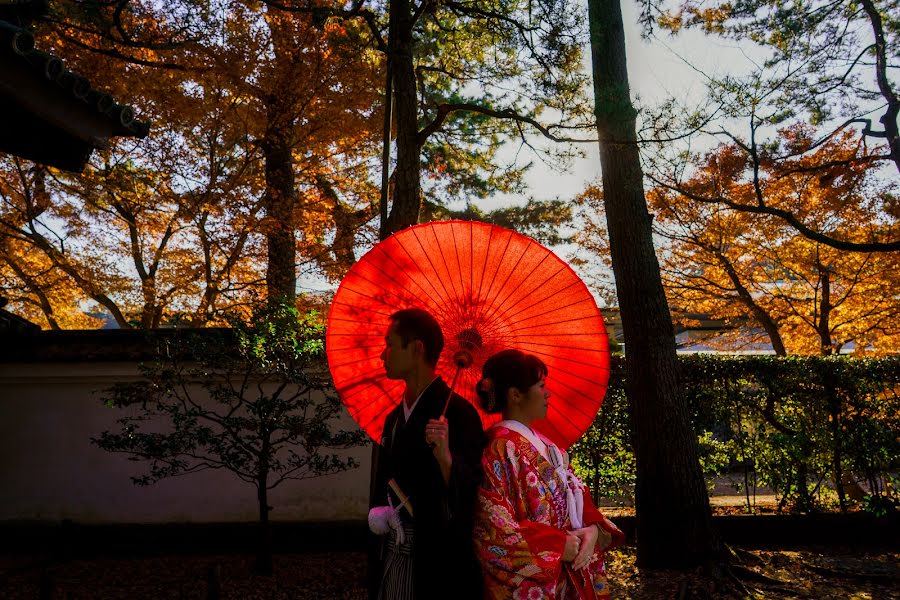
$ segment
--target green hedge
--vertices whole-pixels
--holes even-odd
[[[898,507],[894,490],[900,455],[900,358],[729,356],[697,354],[679,357],[681,388],[688,403],[699,446],[701,465],[708,480],[726,473],[736,476],[735,490],[744,495],[747,511],[755,510],[755,489],[766,486],[776,492],[780,508],[807,512],[838,507],[843,511],[855,505],[878,514]],[[613,497],[626,504],[632,500],[635,471],[627,397],[624,388],[624,357],[613,355],[608,393],[593,426],[571,450],[574,468],[592,490],[596,499]]]

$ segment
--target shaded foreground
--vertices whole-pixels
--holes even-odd
[[[255,577],[251,574],[252,558],[240,556],[178,556],[135,558],[100,558],[60,561],[38,557],[0,556],[0,598],[7,600],[32,600],[40,598],[75,600],[138,600],[151,599],[206,600],[209,588],[220,587],[222,599],[247,600],[310,599],[364,599],[365,555],[357,552],[276,555],[274,578]],[[755,597],[779,599],[796,598],[874,600],[900,598],[900,550],[805,546],[792,549],[753,549],[739,552],[748,571],[743,580],[758,591]],[[697,573],[639,572],[634,567],[635,547],[627,546],[610,554],[609,572],[613,597],[641,599],[696,598],[723,598],[727,596],[711,593],[711,584]],[[753,572],[779,581],[752,580]]]

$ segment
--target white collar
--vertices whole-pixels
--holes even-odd
[[[539,433],[522,423],[516,420],[503,420],[496,424],[495,427],[502,426],[517,432],[527,439],[538,451],[543,457],[549,461],[549,453],[548,446],[551,442]]]
[[[408,422],[419,401],[424,394],[430,387],[440,376],[436,376],[419,394],[416,399],[413,403],[411,407],[407,407],[407,404],[404,397],[401,401],[405,417],[405,421]]]

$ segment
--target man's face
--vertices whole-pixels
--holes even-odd
[[[421,342],[414,340],[404,347],[402,338],[396,332],[396,324],[392,323],[387,330],[385,337],[385,346],[380,357],[383,363],[387,379],[402,379],[414,369],[417,360],[416,349]]]

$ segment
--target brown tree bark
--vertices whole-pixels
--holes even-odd
[[[831,302],[831,285],[830,272],[827,266],[818,263],[820,290],[821,295],[818,310],[818,320],[816,324],[817,331],[819,335],[822,355],[830,355],[835,353],[835,348],[832,340],[830,328],[830,314],[832,309]]]
[[[284,299],[293,302],[296,296],[296,248],[294,215],[298,200],[296,191],[293,152],[296,117],[296,103],[294,78],[298,75],[295,68],[296,42],[292,31],[276,12],[268,11],[266,18],[271,36],[276,70],[272,79],[271,87],[263,98],[265,104],[267,126],[261,142],[265,164],[264,227],[267,243],[266,283],[269,300]]]
[[[599,138],[603,189],[612,261],[622,318],[626,358],[626,387],[632,412],[637,473],[636,508],[639,566],[654,568],[686,568],[707,562],[718,552],[718,542],[712,526],[708,496],[698,458],[697,444],[679,388],[673,327],[652,242],[651,221],[643,191],[643,179],[636,137],[636,112],[630,101],[626,64],[624,29],[619,0],[588,0],[596,117]]]
[[[274,119],[270,118],[270,129],[263,140],[262,145],[265,162],[265,172],[266,184],[264,203],[266,214],[264,223],[267,246],[266,282],[270,299],[285,298],[291,301],[296,297],[296,248],[293,218],[296,199],[292,151],[287,128],[271,124]]]
[[[270,438],[265,430],[261,432],[263,445],[260,450],[260,461],[256,484],[258,506],[259,512],[257,550],[256,559],[254,570],[256,574],[268,576],[273,574],[273,559],[272,552],[271,531],[269,515],[272,507],[268,503],[268,458],[270,450]]]
[[[421,144],[419,138],[417,84],[414,67],[414,46],[413,31],[414,21],[413,6],[410,0],[391,0],[391,17],[388,44],[388,55],[393,76],[393,113],[396,125],[396,164],[393,176],[393,195],[391,209],[387,221],[381,232],[381,237],[385,238],[398,231],[418,222],[422,199],[420,179],[421,167]]]

